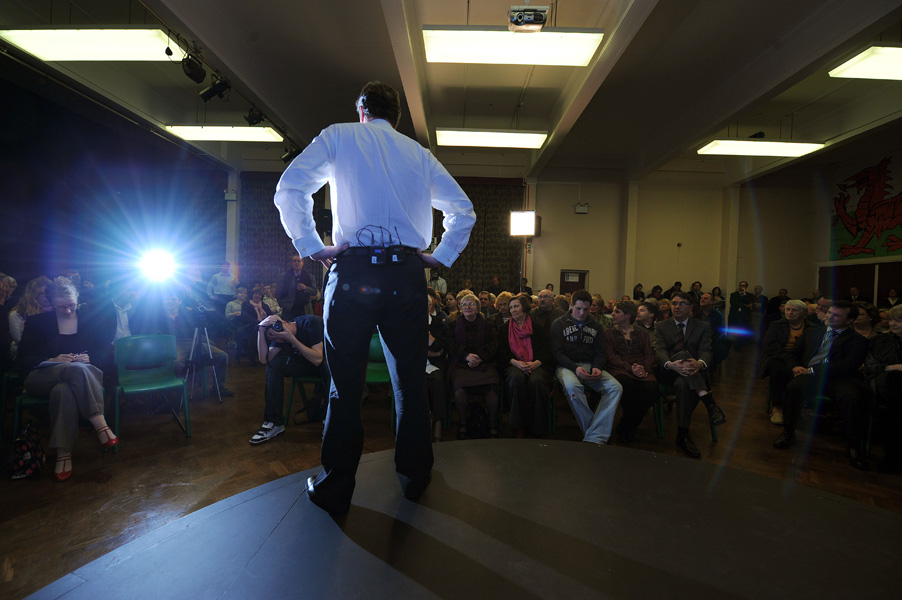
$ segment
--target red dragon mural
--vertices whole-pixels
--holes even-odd
[[[852,241],[859,236],[858,241],[854,245],[842,244],[838,251],[841,259],[857,255],[875,255],[875,250],[871,245],[872,241],[879,242],[883,234],[902,225],[902,193],[890,197],[891,189],[889,183],[892,179],[889,167],[892,157],[887,156],[875,166],[867,167],[838,185],[839,191],[833,199],[834,214],[833,223],[835,227],[840,221],[846,230],[852,237]],[[891,253],[902,250],[902,240],[897,235],[888,234],[882,245]],[[853,214],[849,214],[847,207],[850,200],[850,189],[860,198]]]

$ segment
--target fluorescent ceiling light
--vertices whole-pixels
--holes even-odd
[[[715,140],[697,151],[697,154],[748,156],[797,157],[805,155],[824,147],[824,143],[813,143],[749,140]]]
[[[172,44],[166,33],[159,29],[135,28],[125,26],[121,28],[99,29],[72,28],[60,29],[0,30],[0,37],[44,61],[180,61],[185,55],[176,42]],[[165,51],[168,46],[172,51],[174,56],[168,56]]]
[[[223,126],[165,126],[166,130],[188,141],[225,141],[248,142],[283,142],[283,137],[271,127]]]
[[[536,218],[535,211],[510,211],[510,235],[515,236],[535,236]]]
[[[427,62],[449,63],[505,64],[568,66],[587,66],[594,55],[603,38],[603,30],[597,29],[546,28],[539,32],[525,33],[510,32],[506,27],[459,27],[423,26],[423,33]]]
[[[495,130],[463,129],[452,129],[436,128],[436,140],[438,145],[446,146],[488,147],[538,149],[543,145],[547,137],[547,133],[539,131],[517,131]]]
[[[847,78],[882,79],[902,80],[902,47],[882,45],[874,45],[829,72],[830,77]]]

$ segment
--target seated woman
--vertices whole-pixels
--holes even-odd
[[[807,318],[808,313],[806,304],[800,300],[788,300],[784,306],[784,316],[770,325],[763,340],[758,374],[759,378],[769,377],[769,394],[772,404],[771,422],[776,425],[783,425],[783,397],[786,387],[794,377],[792,370],[796,363],[792,356],[794,351],[800,355],[804,340],[804,330],[812,324]]]
[[[495,307],[498,312],[489,317],[489,319],[499,329],[510,320],[511,316],[509,309],[509,305],[510,301],[513,296],[510,292],[504,291],[496,296]]]
[[[51,311],[52,307],[46,297],[46,288],[50,281],[47,277],[41,276],[28,282],[22,297],[15,307],[10,311],[8,320],[11,343],[9,357],[15,360],[18,350],[18,346],[21,340],[26,320],[29,316]]]
[[[478,298],[471,292],[459,298],[460,316],[448,330],[447,345],[449,356],[448,376],[454,401],[460,419],[457,439],[466,439],[468,431],[467,421],[468,393],[484,393],[492,437],[497,437],[498,433],[497,428],[499,404],[497,390],[499,375],[494,363],[498,347],[498,330],[480,314]]]
[[[511,424],[515,437],[523,437],[524,432],[540,437],[544,436],[548,428],[548,410],[551,399],[553,358],[548,333],[543,327],[534,326],[528,312],[528,304],[525,296],[519,295],[510,299],[509,306],[511,318],[499,331],[499,360],[504,378],[507,396],[511,404]]]
[[[902,436],[899,432],[902,425],[902,305],[897,305],[888,311],[889,332],[880,334],[873,338],[865,362],[865,369],[877,396],[877,405],[886,407],[884,421],[884,459],[878,464],[878,470],[885,473],[902,474]]]
[[[448,319],[441,310],[436,308],[436,301],[432,294],[427,294],[428,304],[427,314],[428,326],[428,339],[426,377],[427,396],[430,404],[433,426],[433,442],[442,442],[443,424],[446,413],[446,386],[447,362],[445,349],[447,325],[442,318]]]
[[[648,298],[653,298],[657,301],[663,297],[663,289],[660,285],[656,285],[652,287],[652,288],[647,297]]]
[[[79,432],[79,421],[83,419],[90,421],[103,447],[114,447],[119,441],[108,426],[104,417],[103,372],[91,363],[91,356],[102,356],[112,340],[98,339],[97,332],[105,329],[92,323],[86,318],[80,319],[78,312],[78,291],[66,277],[58,277],[47,287],[46,294],[53,308],[52,312],[39,313],[28,318],[22,337],[18,357],[26,391],[36,396],[49,396],[49,409],[51,421],[50,448],[58,451],[54,476],[60,481],[68,479],[72,473],[71,452]]]
[[[879,312],[874,305],[861,301],[857,301],[853,304],[859,308],[859,314],[853,323],[854,330],[859,334],[869,339],[873,338],[880,333],[884,333],[887,331],[880,329],[879,325],[881,318]]]
[[[646,296],[643,290],[644,290],[642,283],[637,283],[633,289],[633,295],[632,297],[634,300],[641,301],[645,300]]]
[[[445,305],[444,312],[448,315],[449,321],[454,321],[459,315],[459,310],[458,301],[454,293],[448,292],[445,296]]]
[[[666,298],[659,298],[658,301],[658,313],[656,317],[656,322],[660,322],[669,318],[672,316],[672,310],[670,300]]]
[[[622,301],[615,304],[612,314],[613,327],[605,331],[607,350],[607,361],[605,369],[623,386],[623,392],[620,402],[622,413],[621,419],[616,428],[619,443],[629,443],[647,411],[658,399],[660,392],[654,373],[656,362],[650,335],[646,329],[635,324],[638,309],[632,301]]]

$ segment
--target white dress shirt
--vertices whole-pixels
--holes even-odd
[[[322,131],[288,167],[278,183],[274,201],[279,210],[283,227],[301,256],[309,256],[323,250],[324,244],[314,227],[312,195],[326,183],[330,184],[333,220],[332,243],[337,246],[347,243],[353,246],[379,246],[402,245],[423,250],[428,247],[432,236],[432,207],[442,211],[445,232],[432,257],[450,267],[466,245],[476,218],[471,201],[442,165],[415,141],[397,132],[382,118],[370,122],[335,124]]]

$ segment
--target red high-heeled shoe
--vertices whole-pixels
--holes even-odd
[[[95,431],[99,435],[104,434],[107,438],[106,442],[101,442],[101,445],[106,448],[110,448],[116,446],[119,442],[119,438],[114,435],[111,430],[107,425]]]
[[[70,478],[72,474],[72,467],[71,454],[64,457],[57,456],[56,464],[58,465],[62,464],[64,468],[60,471],[54,472],[54,476],[57,481],[64,481]],[[69,469],[65,469],[68,462]]]

